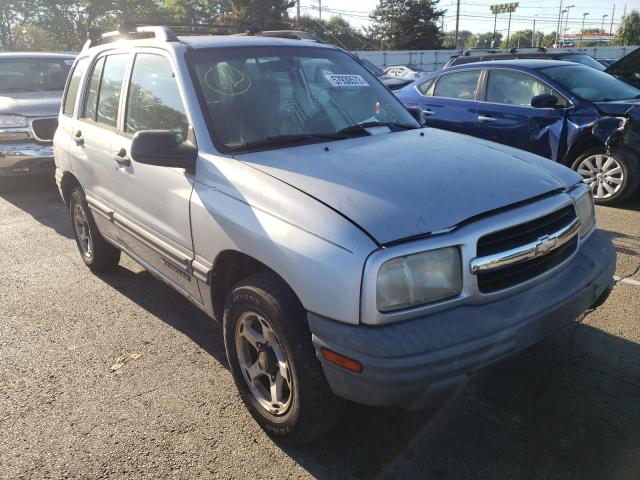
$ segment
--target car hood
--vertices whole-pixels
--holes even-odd
[[[606,115],[623,116],[631,116],[640,121],[640,100],[626,100],[624,101],[602,102],[595,102],[596,106],[601,113]]]
[[[640,48],[638,48],[624,56],[614,63],[605,69],[605,72],[614,75],[632,76],[633,75],[640,72]]]
[[[62,91],[35,91],[33,92],[16,92],[0,93],[0,114],[13,114],[31,117],[38,116],[56,116],[59,112],[62,95]]]
[[[383,75],[378,77],[380,81],[390,89],[393,90],[401,88],[412,82],[413,80],[408,79],[400,77],[397,77],[389,75]]]
[[[447,229],[475,216],[574,185],[581,179],[572,171],[556,163],[531,154],[475,138],[435,129],[420,129],[289,148],[238,155],[239,160],[304,192],[334,209],[369,233],[379,244],[383,244]]]

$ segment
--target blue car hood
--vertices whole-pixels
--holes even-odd
[[[581,178],[569,169],[541,157],[505,146],[463,135],[436,129],[421,129],[238,155],[239,160],[304,192],[333,208],[368,232],[379,244],[383,244],[452,227],[472,217],[576,184]]]

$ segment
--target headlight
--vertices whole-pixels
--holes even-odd
[[[590,189],[585,187],[576,189],[573,195],[577,216],[579,217],[581,222],[580,235],[583,236],[587,235],[591,230],[595,220],[594,202]]]
[[[400,257],[389,260],[380,267],[377,278],[377,307],[380,312],[387,312],[430,303],[457,295],[461,292],[462,286],[460,253],[456,247],[449,247]]]
[[[27,127],[27,120],[25,117],[16,115],[0,115],[0,128],[8,128]]]

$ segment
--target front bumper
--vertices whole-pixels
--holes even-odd
[[[374,406],[397,406],[409,409],[418,409],[441,404],[464,387],[473,371],[516,353],[552,334],[598,302],[603,301],[612,289],[616,255],[610,238],[597,230],[582,246],[572,261],[555,275],[529,289],[491,303],[476,305],[463,305],[420,318],[383,326],[348,325],[309,313],[308,318],[314,344],[328,381],[335,394],[356,402]],[[354,373],[324,361],[320,350],[323,346],[358,361],[364,366],[362,373]]]
[[[51,174],[54,169],[54,160],[53,149],[51,145],[43,145],[33,142],[24,142],[20,143],[0,143],[0,176],[34,175],[43,174]]]

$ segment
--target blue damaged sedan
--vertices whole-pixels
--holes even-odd
[[[640,90],[608,74],[580,64],[550,60],[510,60],[505,61],[481,62],[449,68],[418,80],[395,92],[405,105],[422,109],[428,126],[471,135],[532,152],[571,167],[581,175],[590,187],[597,204],[615,204],[637,191],[640,180]]]

